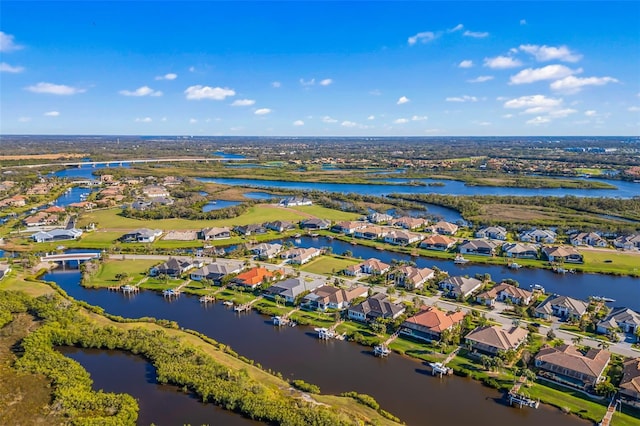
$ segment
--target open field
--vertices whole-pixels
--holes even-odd
[[[23,274],[15,270],[13,270],[9,275],[0,280],[0,290],[15,291],[22,291],[33,297],[37,297],[46,294],[53,293],[53,289],[47,285],[36,281],[25,281]]]
[[[84,158],[89,154],[77,153],[56,153],[54,154],[40,154],[18,155],[0,155],[0,161],[21,160],[50,160],[63,159]]]
[[[620,274],[640,275],[640,253],[628,253],[611,250],[607,251],[603,250],[579,249],[584,258],[584,264],[576,268],[588,272],[594,272]]]
[[[330,256],[320,256],[310,262],[300,267],[300,270],[311,273],[328,275],[337,273],[348,266],[358,264],[358,261],[351,259],[347,259]]]
[[[324,219],[328,219],[334,221],[340,221],[355,220],[361,217],[362,215],[355,213],[348,212],[344,212],[337,210],[331,209],[316,205],[312,205],[310,206],[301,206],[291,207],[290,209],[296,210],[312,216]]]
[[[109,259],[102,264],[96,274],[89,278],[86,285],[93,287],[106,287],[119,284],[116,278],[117,274],[127,273],[130,278],[129,284],[137,284],[140,280],[146,276],[149,268],[161,262],[157,260],[123,260]]]

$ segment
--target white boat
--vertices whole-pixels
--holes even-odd
[[[374,355],[380,357],[387,357],[391,352],[391,351],[386,345],[382,344],[374,347]]]
[[[453,372],[451,368],[445,366],[443,363],[439,362],[428,363],[432,370],[432,375],[441,375],[439,376],[445,375],[449,375]]]
[[[461,255],[457,255],[454,260],[454,264],[465,264],[469,262],[470,261],[466,259]]]
[[[231,301],[225,301],[224,300],[223,305],[228,306],[233,306],[234,303]]]
[[[595,301],[608,302],[615,302],[615,299],[608,298],[601,296],[592,296],[591,299]]]
[[[545,293],[546,292],[544,287],[542,285],[538,284],[533,284],[535,285],[530,285],[530,288],[535,291],[539,291],[543,293]]]
[[[519,269],[523,266],[515,262],[513,262],[507,265],[511,269]]]
[[[335,333],[332,331],[326,328],[316,328],[314,329],[318,334],[318,338],[321,339],[329,339],[335,337]]]

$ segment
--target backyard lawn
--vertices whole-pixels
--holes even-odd
[[[620,252],[613,250],[608,252],[604,251],[588,250],[579,250],[584,258],[584,265],[576,265],[576,269],[580,269],[587,272],[616,273],[621,274],[640,275],[640,254],[635,254]]]
[[[127,273],[131,279],[129,284],[136,284],[147,275],[149,268],[161,262],[157,260],[121,260],[111,259],[104,262],[100,267],[97,273],[87,281],[87,285],[93,287],[105,287],[117,285],[118,281],[115,276],[122,273]]]
[[[351,259],[347,259],[330,256],[320,256],[306,264],[301,266],[301,270],[306,272],[318,274],[335,274],[348,266],[358,264],[358,261]]]

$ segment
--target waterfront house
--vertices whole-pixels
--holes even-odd
[[[632,335],[634,334],[636,330],[640,328],[640,313],[624,307],[619,307],[613,309],[606,317],[597,324],[597,332],[603,334],[609,334],[616,333],[618,329],[622,332]]]
[[[583,257],[574,247],[568,247],[561,246],[557,247],[543,247],[542,252],[547,259],[551,262],[581,263],[583,262]]]
[[[329,229],[331,225],[331,221],[324,219],[312,218],[314,219],[308,219],[301,221],[300,226],[302,229],[311,230],[322,230]]]
[[[419,268],[407,265],[403,265],[393,271],[392,278],[396,286],[404,287],[408,290],[418,289],[424,286],[425,282],[434,277],[434,270],[427,268]]]
[[[274,298],[277,296],[283,297],[287,303],[295,303],[297,298],[302,294],[316,289],[324,285],[325,281],[320,279],[315,279],[304,277],[297,277],[295,278],[290,278],[279,282],[271,286],[265,290],[265,297]]]
[[[22,207],[26,205],[26,197],[21,195],[16,195],[11,197],[4,199],[0,201],[0,208],[9,207]]]
[[[536,317],[547,319],[553,316],[566,320],[579,320],[587,313],[588,303],[581,300],[571,298],[566,296],[551,295],[546,299],[535,309],[534,313]]]
[[[543,243],[552,244],[556,241],[557,235],[554,231],[546,229],[533,229],[524,231],[519,234],[519,240],[523,242],[528,242]]]
[[[0,280],[2,280],[10,271],[11,273],[11,268],[10,264],[2,262],[1,264],[0,262]]]
[[[66,207],[80,209],[91,210],[96,207],[96,204],[92,202],[86,201],[83,201],[75,203],[71,203]]]
[[[640,410],[640,358],[634,358],[636,359],[627,360],[623,365],[623,375],[619,387],[619,395],[624,403],[634,406]]]
[[[359,238],[371,240],[375,240],[383,237],[390,231],[388,228],[377,226],[372,226],[370,225],[359,229],[354,232],[354,237]]]
[[[428,341],[428,342],[440,340],[441,334],[446,330],[452,330],[459,327],[465,315],[462,311],[449,312],[445,312],[436,307],[422,307],[420,312],[404,321],[401,326],[401,333],[417,339]]]
[[[83,231],[75,228],[71,229],[55,229],[47,231],[41,231],[31,235],[31,239],[38,243],[59,241],[72,240],[78,240],[83,233]]]
[[[459,253],[464,254],[469,254],[487,256],[491,256],[495,255],[496,249],[499,245],[493,241],[489,240],[479,239],[475,239],[477,240],[464,241],[458,248]]]
[[[468,297],[474,292],[481,288],[483,284],[480,280],[474,278],[470,278],[462,276],[453,276],[445,279],[439,283],[439,287],[445,292],[448,297],[457,298],[461,297],[466,299]]]
[[[392,220],[390,225],[397,226],[403,228],[407,230],[413,230],[421,228],[428,224],[428,220],[421,218],[417,218],[405,216],[400,218]]]
[[[263,267],[255,267],[239,274],[235,277],[233,281],[235,284],[254,289],[263,283],[267,283],[276,280],[276,273],[267,269]],[[283,275],[281,271],[279,271],[279,275]]]
[[[156,185],[148,185],[148,186],[143,187],[142,192],[146,197],[151,198],[161,197],[165,197],[165,198],[170,196],[170,194],[168,190],[162,186]]]
[[[190,273],[190,278],[195,281],[202,281],[203,279],[207,279],[216,283],[219,283],[222,278],[228,275],[241,273],[243,266],[242,262],[233,260],[218,260],[217,262],[206,265]]]
[[[311,199],[304,197],[300,197],[294,196],[296,197],[289,197],[282,199],[279,203],[280,206],[284,207],[305,206],[312,205],[313,203]]]
[[[156,229],[141,228],[136,230],[129,232],[123,235],[120,239],[123,242],[151,243],[158,237],[162,235],[162,230]]]
[[[386,235],[385,234],[384,241],[387,243],[395,245],[400,245],[404,246],[415,243],[420,241],[425,237],[421,234],[407,231],[393,230]]]
[[[363,286],[358,286],[347,290],[342,288],[326,285],[322,285],[309,293],[303,300],[303,304],[310,309],[317,309],[323,311],[330,309],[343,309],[348,307],[354,299],[368,296],[368,288]]]
[[[519,327],[513,327],[506,329],[500,326],[495,325],[476,328],[465,337],[465,342],[471,351],[476,352],[493,355],[510,350],[517,350],[527,340],[528,332],[526,329]]]
[[[633,234],[631,235],[621,236],[615,239],[613,243],[615,247],[625,250],[629,250],[640,249],[640,234]]]
[[[482,228],[474,233],[475,237],[478,238],[494,239],[501,240],[506,240],[507,232],[505,228],[501,226],[492,226],[488,227]]]
[[[246,236],[264,234],[267,232],[267,229],[260,224],[250,224],[246,225],[240,225],[233,228],[234,232],[242,236]]]
[[[368,298],[361,303],[350,307],[348,310],[348,318],[354,320],[362,322],[372,321],[378,318],[389,318],[394,319],[403,314],[406,308],[402,305],[391,302],[387,295],[383,293],[378,293]]]
[[[301,265],[306,263],[318,256],[322,255],[322,250],[316,248],[310,247],[312,248],[292,248],[282,252],[279,256],[284,259],[288,259],[288,263]]]
[[[526,259],[536,259],[538,256],[538,247],[534,245],[520,242],[514,243],[507,243],[502,246],[502,249],[505,256],[509,258]]]
[[[205,228],[201,230],[199,234],[199,238],[207,241],[212,240],[216,240],[231,239],[231,231],[227,228],[210,227],[212,228]]]
[[[283,246],[281,244],[273,243],[275,244],[265,243],[261,243],[251,248],[250,251],[261,259],[271,259],[276,257],[282,250]]]
[[[180,276],[191,269],[203,267],[203,261],[199,259],[178,258],[170,257],[167,261],[157,266],[150,268],[149,275],[153,277],[155,276],[164,275],[175,278]]]
[[[535,357],[535,366],[541,370],[541,375],[547,378],[563,384],[579,388],[585,390],[590,390],[598,383],[607,377],[602,374],[609,363],[611,355],[608,351],[601,349],[591,348],[584,354],[572,345],[563,344],[557,347],[544,346]]]
[[[372,223],[380,224],[381,223],[387,223],[393,220],[393,216],[390,215],[385,213],[373,212],[367,216],[367,219]]]
[[[334,232],[341,233],[348,235],[353,235],[357,230],[362,229],[368,226],[368,222],[358,221],[344,221],[336,224],[330,229]]]
[[[606,247],[608,246],[608,242],[598,234],[593,232],[587,233],[583,233],[572,234],[569,238],[570,243],[574,246],[585,246]]]
[[[419,247],[422,248],[432,250],[446,251],[454,246],[457,242],[457,240],[453,238],[438,234],[434,234],[426,238],[420,243]]]
[[[517,305],[529,305],[532,300],[533,293],[527,290],[525,290],[507,283],[501,283],[488,290],[481,293],[476,296],[476,300],[477,302],[487,306],[493,306],[496,301],[504,302],[508,301],[512,304]]]
[[[452,223],[444,221],[440,221],[438,222],[431,227],[435,231],[433,232],[443,235],[455,235],[455,234],[458,230],[458,226]]]
[[[43,212],[51,214],[61,214],[66,212],[65,208],[58,206],[54,206],[51,206],[43,210]]]
[[[287,221],[282,221],[278,220],[278,221],[269,222],[264,225],[265,228],[274,231],[279,232],[283,232],[287,230],[295,229],[296,225],[294,223]]]
[[[366,260],[358,265],[361,273],[373,275],[381,275],[385,273],[390,270],[390,265],[383,262],[375,258],[371,258]]]

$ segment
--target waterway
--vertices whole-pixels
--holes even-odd
[[[209,212],[209,211],[222,209],[227,207],[231,207],[240,204],[240,202],[236,201],[220,200],[216,200],[208,203],[203,206],[203,212]]]
[[[92,349],[69,347],[58,347],[59,351],[66,356],[80,363],[91,375],[94,390],[102,390],[106,392],[126,393],[132,396],[137,400],[139,407],[138,424],[142,425],[217,424],[233,426],[240,425],[256,425],[261,424],[211,404],[203,404],[197,398],[181,392],[178,387],[167,385],[158,385],[155,367],[141,357],[122,351]]]
[[[103,164],[97,165],[94,167],[91,165],[83,165],[79,167],[68,168],[51,173],[50,176],[54,176],[59,178],[76,179],[95,179],[93,172],[99,169],[110,167],[110,168],[121,167],[128,167],[131,165],[126,162],[115,162],[108,165]]]
[[[201,305],[196,297],[184,295],[170,303],[156,292],[144,291],[134,296],[125,296],[121,293],[81,288],[79,283],[80,275],[79,271],[53,271],[44,276],[45,280],[55,281],[72,297],[102,307],[109,313],[133,318],[148,316],[176,321],[183,327],[196,330],[230,346],[239,353],[261,364],[265,368],[280,372],[287,378],[297,378],[319,385],[323,393],[338,393],[351,390],[372,395],[386,409],[397,415],[409,425],[500,425],[538,426],[542,424],[575,426],[588,424],[575,417],[566,416],[553,407],[541,406],[539,410],[510,408],[500,393],[472,380],[455,377],[440,379],[429,376],[423,363],[393,353],[386,359],[375,358],[369,349],[350,342],[332,341],[320,341],[309,327],[273,327],[269,318],[253,312],[238,314],[220,304]]]
[[[424,186],[402,185],[402,183],[407,183],[410,179],[384,179],[389,185],[310,182],[296,182],[272,180],[225,178],[197,178],[204,182],[211,182],[220,184],[237,185],[307,191],[314,190],[330,192],[363,194],[378,196],[385,196],[392,193],[417,194],[476,195],[517,196],[551,196],[606,197],[629,198],[640,195],[640,184],[623,181],[601,181],[614,184],[618,189],[575,189],[553,188],[521,188],[499,187],[466,186],[464,182],[451,180],[417,179],[411,179],[425,184],[434,183],[445,184],[441,186]],[[599,181],[596,179],[589,179],[593,181]]]
[[[84,194],[89,195],[93,190],[93,189],[74,186],[70,190],[59,197],[53,202],[56,206],[65,207],[73,203],[77,203],[83,201]]]
[[[505,266],[469,263],[465,264],[456,264],[451,260],[446,260],[423,257],[413,257],[406,254],[396,253],[341,241],[324,237],[313,238],[309,237],[303,237],[293,241],[295,245],[303,247],[330,247],[333,253],[342,254],[346,251],[350,251],[353,257],[365,259],[376,258],[388,263],[394,260],[413,261],[420,267],[438,268],[448,272],[451,276],[458,275],[467,275],[472,277],[478,274],[490,274],[493,281],[498,282],[507,279],[517,280],[522,288],[528,289],[535,284],[540,284],[550,293],[555,293],[585,300],[590,296],[601,296],[617,300],[609,306],[625,306],[640,312],[640,278],[599,274],[586,274],[580,273],[559,275],[549,270],[534,268],[523,268],[516,270],[511,269]]]

